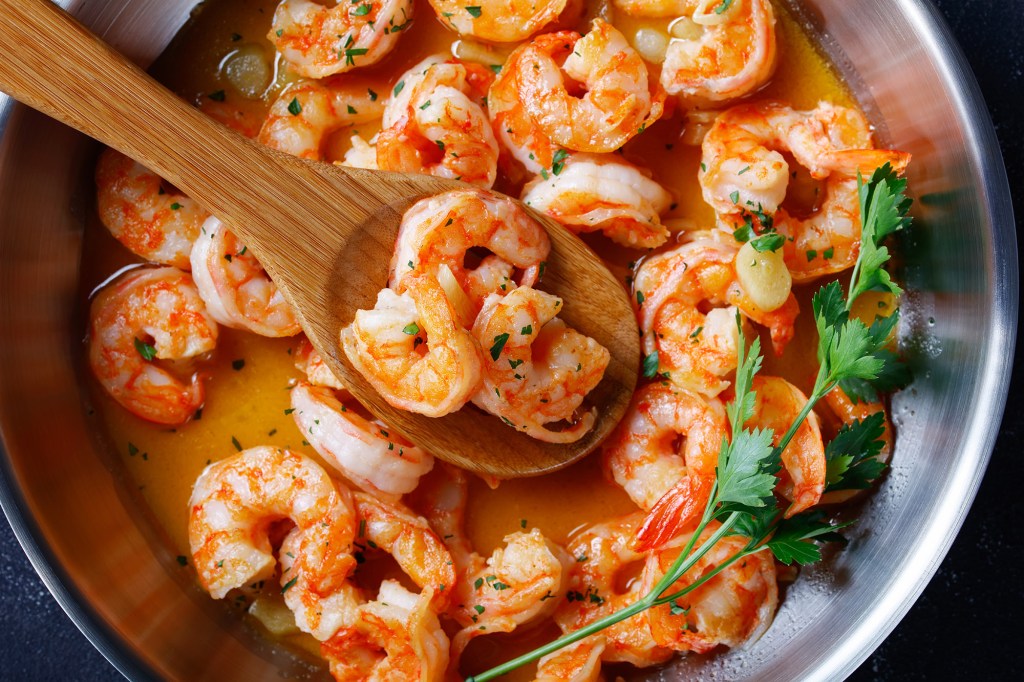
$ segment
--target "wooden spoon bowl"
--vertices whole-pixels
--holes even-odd
[[[594,426],[581,440],[568,444],[550,444],[535,440],[471,406],[441,418],[429,418],[390,407],[351,364],[339,346],[339,331],[351,322],[357,310],[373,308],[378,292],[387,285],[388,268],[402,214],[418,199],[468,185],[429,176],[354,169],[303,160],[268,149],[220,125],[175,96],[55,6],[44,0],[4,0],[0,5],[0,90],[141,162],[215,214],[254,252],[296,311],[305,332],[335,374],[371,412],[427,451],[460,467],[504,478],[540,474],[566,466],[589,453],[609,434],[625,412],[634,389],[640,357],[638,328],[626,291],[585,243],[553,221],[525,207],[546,228],[552,244],[542,288],[563,299],[562,320],[607,347],[612,357],[603,379],[586,400],[598,410]]]

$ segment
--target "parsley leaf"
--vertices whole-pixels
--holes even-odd
[[[826,520],[823,513],[819,511],[810,511],[785,519],[779,523],[772,538],[766,545],[779,561],[789,566],[795,561],[801,565],[805,565],[821,560],[821,552],[817,542],[839,542],[845,544],[846,540],[836,531],[851,524],[850,523],[832,524]]]
[[[861,420],[856,420],[843,426],[826,448],[826,491],[839,490],[864,489],[869,488],[887,466],[877,458],[884,444],[882,437],[884,433],[884,413],[876,412]]]

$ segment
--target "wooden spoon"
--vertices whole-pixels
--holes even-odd
[[[599,409],[595,426],[579,441],[565,445],[541,443],[471,406],[435,420],[389,406],[353,367],[339,347],[339,333],[359,309],[370,309],[384,285],[401,215],[417,199],[467,185],[430,176],[360,170],[302,160],[270,150],[227,129],[175,96],[57,7],[44,0],[3,0],[0,4],[0,90],[144,164],[218,216],[252,250],[296,310],[306,334],[334,372],[365,407],[424,449],[460,467],[504,478],[538,474],[561,468],[592,451],[621,419],[634,389],[640,356],[637,324],[624,288],[585,244],[558,224],[531,211],[546,228],[553,244],[542,287],[564,300],[562,319],[609,349],[612,358],[603,380],[587,399]]]

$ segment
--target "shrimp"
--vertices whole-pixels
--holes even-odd
[[[526,114],[555,144],[576,151],[604,153],[616,150],[659,118],[664,110],[664,94],[649,82],[646,64],[617,29],[601,19],[595,19],[591,31],[582,37],[578,33],[566,31],[539,36],[526,46],[517,63],[520,67],[516,74],[518,93]],[[582,84],[586,91],[580,98],[567,90],[566,77]]]
[[[268,38],[296,74],[310,78],[321,78],[378,62],[395,46],[400,33],[410,25],[413,12],[412,0],[385,0],[362,4],[343,2],[332,2],[327,6],[308,0],[283,0],[276,8]]]
[[[599,383],[610,360],[608,351],[593,340],[568,327],[555,317],[562,302],[555,296],[527,287],[518,287],[503,297],[492,295],[487,298],[473,328],[473,334],[482,348],[489,348],[489,359],[484,357],[482,385],[472,398],[475,405],[501,418],[507,424],[545,442],[572,442],[582,437],[595,422],[595,409],[590,409],[564,430],[550,430],[546,424],[563,420],[571,421],[586,395]]]
[[[730,385],[726,376],[736,368],[738,335],[735,318],[737,309],[756,322],[769,327],[775,352],[779,355],[794,333],[794,323],[800,309],[792,292],[781,307],[771,312],[764,312],[754,304],[738,282],[734,264],[739,247],[733,238],[715,231],[696,231],[689,234],[679,247],[645,259],[635,273],[633,284],[645,356],[657,358],[657,372],[677,386],[709,396],[716,396]]]
[[[525,179],[524,173],[534,175],[549,171],[554,167],[556,154],[564,154],[564,148],[554,143],[551,139],[530,116],[519,93],[518,73],[526,68],[525,64],[531,54],[529,43],[518,47],[509,55],[488,91],[488,112],[494,133],[502,152],[498,160],[507,175],[517,182]]]
[[[636,602],[643,594],[639,579],[627,580],[634,568],[644,560],[644,555],[631,549],[632,538],[642,518],[642,514],[637,513],[583,528],[571,538],[566,549],[576,560],[570,569],[566,600],[561,602],[553,617],[563,633],[573,632],[602,617]],[[606,641],[602,659],[611,662],[628,662],[640,668],[664,663],[672,657],[673,651],[655,641],[645,613],[638,613],[601,631]]]
[[[330,388],[317,387],[300,381],[291,391],[292,415],[303,436],[324,460],[357,486],[380,497],[394,500],[415,488],[420,478],[433,467],[434,457],[407,441],[388,427],[370,422],[344,405]]]
[[[301,332],[301,327],[291,306],[254,256],[214,215],[204,223],[191,253],[192,274],[200,296],[206,304],[210,316],[223,325],[252,332],[266,337],[281,337],[292,336]]]
[[[738,0],[726,2],[715,0],[614,0],[615,6],[630,15],[644,17],[673,17],[672,31],[673,36],[668,45],[661,71],[660,83],[669,94],[678,96],[686,105],[697,105],[734,99],[754,91],[767,81],[774,69],[776,53],[775,17],[770,0]]]
[[[671,521],[674,528],[683,528],[695,521],[703,511],[714,482],[720,447],[728,432],[724,407],[716,398],[705,399],[693,393],[659,383],[648,385],[637,391],[627,414],[603,448],[603,465],[606,477],[620,485],[637,505],[649,512],[670,489],[681,487],[685,492],[673,498],[682,501]]]
[[[787,237],[783,256],[794,280],[800,282],[850,267],[859,253],[859,210],[855,179],[858,173],[866,176],[887,162],[902,173],[911,156],[903,152],[873,149],[868,123],[858,111],[822,102],[812,111],[801,112],[777,101],[736,106],[720,114],[702,144],[703,159],[698,176],[705,200],[717,211],[721,226],[730,231],[749,220],[756,220],[760,229],[774,228]],[[781,152],[789,152],[816,180],[826,180],[826,198],[816,212],[807,219],[799,219],[780,206],[786,194],[790,170]]]
[[[826,463],[823,444],[817,415],[811,411],[781,455],[783,470],[780,475],[779,492],[792,502],[784,516],[788,518],[818,503],[825,488]],[[807,402],[806,396],[797,388],[784,379],[767,376],[755,376],[751,388],[756,394],[753,416],[747,422],[747,428],[769,428],[773,430],[773,445],[777,445]]]
[[[129,158],[112,149],[105,149],[99,158],[95,175],[97,190],[97,208],[100,219],[113,236],[132,252],[147,260],[185,270],[190,268],[189,255],[203,223],[210,215],[195,202],[171,186],[156,174]]]
[[[457,576],[450,614],[462,628],[453,639],[453,662],[456,668],[462,652],[474,637],[495,632],[511,632],[518,627],[539,621],[551,615],[563,591],[570,558],[563,549],[549,540],[537,529],[509,534],[504,539],[504,545],[485,558],[475,552],[465,535],[464,522],[468,491],[465,472],[443,464],[425,478],[414,494],[415,502],[423,511],[435,531],[444,538],[457,568]]]
[[[881,446],[877,456],[877,460],[884,463],[888,461],[891,454],[893,441],[892,426],[886,412],[885,404],[878,402],[866,402],[862,401],[854,403],[846,393],[840,387],[836,387],[825,396],[825,401],[836,419],[844,425],[849,425],[856,421],[862,421],[875,414],[882,413],[882,432],[880,436]],[[860,493],[862,489],[831,489],[821,497],[821,503],[834,504],[845,502]]]
[[[258,141],[267,146],[298,157],[316,160],[324,160],[323,147],[330,134],[343,127],[378,120],[383,116],[384,100],[375,93],[366,79],[343,76],[321,81],[301,80],[287,87],[271,106],[270,111],[259,132]]]
[[[402,220],[392,260],[389,286],[401,294],[406,277],[424,272],[436,275],[440,266],[448,266],[456,281],[469,296],[474,305],[473,320],[487,294],[503,292],[515,287],[517,283],[511,279],[513,265],[522,271],[518,284],[532,285],[537,281],[540,269],[550,250],[550,242],[544,229],[511,199],[480,190],[457,190],[419,201],[406,212]],[[485,247],[499,259],[488,258],[475,270],[466,269],[464,263],[467,252],[474,247]],[[498,264],[508,264],[506,269]]]
[[[389,682],[393,680],[417,680],[424,682],[442,679],[448,664],[449,640],[431,607],[431,590],[425,590],[419,595],[412,593],[393,580],[386,580],[381,583],[376,600],[360,607],[357,618],[352,626],[338,631],[332,638],[321,645],[321,654],[328,660],[332,676],[339,682]]]
[[[172,425],[182,424],[189,420],[204,401],[204,390],[201,378],[195,373],[187,383],[151,361],[193,358],[214,350],[219,328],[208,312],[189,274],[172,267],[133,269],[107,285],[95,296],[90,307],[88,346],[90,368],[106,392],[133,414],[156,423]]]
[[[706,653],[720,644],[734,648],[758,639],[770,626],[778,604],[778,593],[774,560],[770,552],[762,551],[749,555],[730,565],[698,587],[673,602],[652,607],[646,614],[654,640],[661,646],[675,650]],[[721,539],[683,576],[666,590],[666,594],[671,594],[694,584],[746,546],[748,538],[732,535]],[[649,555],[641,577],[641,591],[648,592],[662,579],[689,539],[684,535],[667,547]],[[701,539],[707,539],[719,526],[718,522],[711,522],[701,535]]]
[[[414,514],[406,506],[386,502],[366,493],[354,493],[353,497],[360,526],[354,543],[364,553],[370,549],[388,552],[412,581],[426,592],[430,592],[432,609],[439,612],[447,610],[457,577],[452,555],[430,526],[427,520]]]
[[[570,156],[558,171],[535,179],[524,187],[522,199],[525,204],[552,217],[575,233],[598,231],[619,244],[633,248],[655,248],[668,240],[668,229],[661,223],[660,216],[671,206],[672,196],[644,171],[613,155],[575,154]]]
[[[216,600],[224,597],[230,590],[273,575],[275,560],[268,535],[271,524],[289,517],[296,525],[282,544],[281,557],[289,560],[281,575],[286,604],[295,612],[297,626],[323,641],[352,618],[354,594],[346,580],[357,562],[352,554],[356,516],[351,494],[308,457],[276,448],[257,446],[206,467],[195,483],[190,501],[189,538],[191,551],[201,584]]]
[[[567,4],[567,0],[481,0],[477,6],[467,6],[453,0],[429,0],[439,20],[463,36],[472,36],[488,42],[507,43],[522,41],[546,25],[556,20]]]
[[[492,75],[483,65],[464,63],[438,55],[427,58],[405,73],[394,88],[394,94],[385,107],[381,131],[377,141],[377,162],[380,169],[428,174],[453,179],[488,188],[494,183],[497,172],[498,146],[481,102]]]
[[[456,313],[436,278],[428,273],[404,279],[405,293],[399,295],[389,288],[380,292],[374,309],[357,311],[354,321],[340,333],[342,345],[349,359],[385,400],[395,407],[435,417],[459,410],[477,389],[483,371],[479,347],[472,334],[456,323]]]
[[[334,389],[335,393],[342,392],[347,394],[347,390],[326,364],[319,353],[305,337],[303,336],[295,353],[295,367],[306,374],[308,382],[314,386]]]
[[[535,682],[596,682],[600,679],[601,657],[606,647],[604,635],[597,634],[574,643],[539,659]]]

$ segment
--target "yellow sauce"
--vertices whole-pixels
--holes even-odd
[[[233,455],[241,448],[271,444],[316,456],[288,414],[290,386],[303,375],[293,365],[298,339],[271,340],[223,327],[214,355],[196,365],[206,376],[206,398],[200,417],[179,428],[160,427],[136,418],[107,397],[91,376],[86,378],[106,436],[158,524],[157,531],[175,555],[189,556],[187,529],[189,499],[194,481],[207,464]],[[240,113],[257,130],[271,102],[290,79],[283,71],[275,74],[259,96],[246,96],[232,86],[225,67],[237,51],[274,53],[266,36],[277,0],[216,0],[201,5],[194,20],[177,37],[152,70],[155,75],[184,98],[204,107],[222,105]],[[539,528],[552,540],[563,543],[575,528],[636,510],[626,495],[602,477],[599,456],[593,456],[565,470],[539,479],[505,481],[495,491],[473,478],[466,529],[477,550],[485,555],[502,544],[502,537],[523,528]],[[651,169],[656,179],[673,193],[677,202],[670,215],[701,227],[713,225],[713,211],[703,202],[696,178],[701,148],[680,142],[680,116],[654,124],[625,147],[625,155]],[[778,60],[775,78],[755,96],[786,100],[800,108],[812,108],[820,99],[851,106],[854,102],[838,77],[788,13],[777,7]],[[448,51],[457,37],[444,29],[425,0],[416,0],[415,24],[403,35],[396,51],[378,64],[358,71],[379,83],[377,91],[385,97],[399,74],[429,54]],[[83,307],[90,292],[120,268],[139,262],[93,218],[86,231],[81,289]],[[813,379],[814,334],[807,288],[797,292],[803,310],[796,337],[781,359],[766,353],[765,372],[786,376],[805,389]],[[525,633],[477,638],[467,654],[464,672],[479,671],[540,644],[559,634],[551,624]],[[644,254],[592,239],[612,264],[620,267]],[[616,24],[628,35],[642,23],[616,17]],[[311,640],[286,639],[315,651]],[[520,671],[511,679],[530,679],[529,668]],[[347,140],[348,130],[335,137]]]

